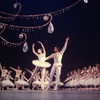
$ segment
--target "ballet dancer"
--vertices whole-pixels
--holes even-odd
[[[0,81],[6,80],[5,79],[8,73],[8,71],[4,65],[3,68],[0,62],[0,64],[1,76]]]
[[[14,80],[11,75],[12,71],[9,71],[7,75],[6,74],[6,79],[2,81],[1,82],[2,89],[3,91],[5,86],[7,89],[7,90],[11,88],[8,87],[13,87],[14,89],[14,84],[13,84],[11,80],[10,82],[10,79]]]
[[[52,80],[53,77],[55,72],[56,72],[56,83],[54,91],[55,89],[56,91],[59,83],[60,77],[61,72],[62,62],[61,63],[63,55],[67,47],[68,42],[69,38],[70,37],[67,37],[65,43],[65,44],[61,51],[60,52],[58,47],[54,47],[54,52],[56,52],[52,54],[45,59],[47,60],[53,58],[54,59],[54,63],[51,70],[50,75],[50,79],[48,87],[46,90],[48,90],[50,87]]]
[[[22,71],[20,68],[20,66],[18,66],[17,69],[16,69],[12,67],[8,67],[10,68],[16,72],[15,78],[15,82],[19,80],[21,75]]]
[[[37,90],[39,90],[39,86],[42,86],[42,84],[40,76],[40,71],[36,73],[35,78],[36,79],[32,84],[32,90],[34,90],[35,86]]]
[[[18,90],[20,86],[21,88],[22,86],[22,90],[26,89],[24,87],[29,85],[28,81],[27,83],[28,79],[25,77],[26,71],[24,71],[21,75],[21,79],[19,79],[19,80],[15,82],[16,86],[16,89],[14,90]],[[25,82],[25,80],[26,80],[26,81]]]
[[[38,41],[38,43],[42,46],[42,50],[41,48],[37,50],[37,51],[36,53],[34,48],[35,46],[34,42],[32,48],[33,52],[38,58],[40,60],[34,60],[32,61],[33,65],[35,65],[36,66],[34,71],[32,75],[29,80],[30,81],[32,77],[34,77],[38,70],[41,69],[41,76],[42,86],[42,90],[44,90],[44,82],[45,72],[46,68],[51,66],[51,64],[47,62],[45,62],[46,52],[46,51],[42,43],[43,42]],[[43,48],[43,53],[42,51]],[[37,54],[37,52],[38,52],[38,53]]]

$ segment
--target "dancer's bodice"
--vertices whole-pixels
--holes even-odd
[[[45,55],[44,54],[40,54],[38,57],[39,61],[41,62],[45,62]]]

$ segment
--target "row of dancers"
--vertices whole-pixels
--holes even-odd
[[[28,90],[32,89],[33,90],[37,89],[38,90],[42,89],[41,73],[41,70],[38,71],[33,78],[29,81],[30,80],[26,78],[26,71],[30,73],[32,75],[34,71],[34,68],[32,71],[26,68],[25,67],[25,71],[21,72],[23,71],[21,70],[19,65],[17,68],[18,69],[16,69],[12,67],[8,67],[11,69],[16,72],[14,79],[11,75],[12,71],[10,70],[8,71],[5,66],[2,67],[0,63],[0,68],[2,73],[0,79],[0,89],[3,90],[6,88],[6,90],[13,90],[11,89],[16,90],[20,90],[18,89],[24,90]],[[45,74],[44,81],[44,88],[47,88],[49,83],[50,78],[50,74],[48,70],[47,69]],[[51,84],[51,85],[53,88],[56,83],[56,81],[53,81]],[[60,82],[59,86],[62,86],[63,84],[64,83]],[[54,77],[56,77],[55,75]]]
[[[65,86],[65,88],[66,86],[68,90],[73,89],[83,90],[81,89],[86,90],[100,90],[100,64],[96,64],[96,65],[92,67],[90,64],[88,68],[86,67],[85,67],[82,69],[75,70],[70,72],[71,73],[67,73],[67,77],[65,81],[64,80]]]
[[[28,80],[25,76],[25,72],[21,73],[23,71],[21,71],[19,66],[17,70],[12,67],[9,67],[13,70],[16,71],[15,81],[16,87],[17,90],[19,86],[20,85],[17,85],[19,81],[19,84],[21,80],[21,83],[25,83],[25,85],[29,85],[27,84],[32,82],[30,81],[36,76],[36,72],[37,74],[40,69],[41,71],[41,79],[40,77],[41,82],[41,86],[42,90],[46,90],[50,89],[50,87],[52,83],[53,77],[55,76],[56,78],[55,79],[55,83],[54,81],[55,85],[54,90],[57,90],[58,88],[58,84],[59,86],[61,72],[62,62],[62,58],[65,51],[66,50],[69,39],[69,37],[67,37],[64,45],[62,49],[60,51],[58,46],[54,47],[54,53],[47,57],[46,56],[46,51],[44,45],[43,46],[42,42],[38,41],[38,42],[41,46],[43,48],[39,48],[36,53],[35,48],[35,43],[33,43],[32,48],[33,53],[38,57],[38,60],[34,60],[33,59],[32,64],[36,66],[34,70],[34,72],[33,70],[31,76]],[[48,68],[52,65],[48,62],[46,61],[50,59],[53,58],[54,60],[54,64],[53,64],[51,69],[50,76],[47,87],[45,89],[45,77],[47,68]],[[6,79],[9,80],[10,78],[13,79],[10,74],[11,74],[11,71],[9,71],[7,75],[5,76],[7,76]],[[2,82],[6,83],[3,77],[1,77],[1,79],[4,82],[1,81],[0,83],[2,88],[3,85],[2,84],[4,83]],[[25,80],[23,79],[27,80],[27,82],[22,80]],[[7,73],[7,70],[4,72]],[[21,78],[19,78],[20,76],[21,74]],[[22,88],[24,89],[24,85]],[[12,86],[14,87],[13,83]],[[2,67],[1,69],[3,70]],[[56,76],[55,75],[53,74],[56,74]],[[8,86],[7,88],[9,88]],[[2,72],[3,74],[3,71]]]
[[[71,73],[67,73],[67,78],[62,82],[61,83],[59,79],[58,87],[62,86],[68,90],[75,90],[73,89],[78,90],[100,90],[100,66],[99,64],[95,64],[97,65],[92,67],[91,66],[90,64],[88,68],[86,67],[85,67],[82,69],[75,70],[70,72]],[[24,71],[22,72],[19,65],[17,69],[16,69],[12,67],[8,67],[11,69],[15,71],[16,72],[15,77],[16,78],[12,78],[11,73],[12,71],[10,70],[9,72],[5,67],[4,65],[2,69],[2,67],[0,64],[0,68],[2,72],[2,74],[0,80],[0,85],[2,90],[3,90],[5,86],[7,90],[10,89],[19,90],[20,87],[23,90],[28,89],[29,91],[31,86],[33,91],[35,89],[37,89],[38,90],[42,88],[41,74],[41,70],[38,71],[35,75],[30,81],[25,77],[26,73],[27,70],[32,76],[32,75],[34,71],[34,68],[33,71],[29,70],[30,69],[25,68],[26,71]],[[50,74],[48,70],[47,69],[45,74],[44,81],[44,88],[47,88],[49,84],[50,78]],[[55,87],[56,81],[52,81],[50,85],[53,87]],[[53,76],[56,78],[56,75]],[[14,81],[11,81],[12,80]],[[25,88],[26,87],[28,88]]]

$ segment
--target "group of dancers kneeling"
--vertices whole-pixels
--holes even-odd
[[[63,82],[65,83],[65,87],[69,87],[66,89],[71,90],[71,89],[84,90],[100,90],[100,64],[94,64],[96,65],[92,67],[90,64],[88,68],[86,67],[85,66],[82,70],[80,69],[72,71],[69,73],[67,73],[67,79]]]
[[[82,69],[75,70],[70,72],[71,73],[67,73],[67,79],[66,77],[65,81],[61,82],[60,81],[59,79],[58,87],[62,86],[64,88],[62,89],[71,90],[100,90],[100,65],[98,64],[97,64],[94,66],[92,68],[90,64],[88,68],[86,67],[85,67]],[[28,90],[32,89],[33,90],[38,89],[36,90],[41,90],[43,85],[41,84],[43,84],[40,75],[41,77],[41,70],[38,71],[35,75],[30,81],[25,77],[26,73],[27,70],[31,75],[32,76],[35,69],[32,70],[34,71],[28,70],[30,69],[25,68],[26,71],[22,72],[22,70],[21,70],[19,65],[17,69],[16,69],[12,67],[8,67],[16,72],[15,77],[16,78],[12,78],[11,73],[13,72],[10,70],[9,72],[5,67],[5,66],[2,67],[0,63],[0,68],[2,73],[0,79],[0,88],[2,91],[6,87],[7,90],[11,89],[16,90],[22,89],[23,90]],[[48,89],[47,88],[49,84],[50,78],[50,74],[48,70],[46,70],[44,78],[44,89]],[[55,87],[56,83],[56,81],[52,81],[50,85],[53,87]],[[56,78],[56,75],[53,76]],[[13,82],[11,81],[12,79],[13,81]]]
[[[0,79],[0,89],[2,90],[6,89],[7,90],[12,90],[10,89],[16,90],[20,90],[18,89],[26,90],[24,89],[30,90],[31,86],[33,91],[35,88],[40,89],[41,89],[42,84],[40,76],[40,70],[36,73],[34,77],[29,81],[27,81],[29,80],[25,77],[26,73],[27,70],[31,75],[32,75],[33,72],[34,72],[34,68],[33,70],[33,71],[32,71],[26,68],[25,67],[26,72],[25,70],[23,73],[22,70],[21,71],[20,67],[19,65],[17,69],[16,69],[12,67],[8,67],[11,69],[15,71],[16,72],[15,77],[14,79],[11,75],[12,71],[10,70],[9,72],[4,65],[3,68],[0,63],[0,68],[2,73]],[[48,71],[46,71],[45,76],[45,82],[44,80],[45,89],[47,87],[49,79],[49,75]]]
[[[100,90],[100,66],[99,64],[95,64],[97,65],[92,67],[91,66],[90,64],[89,67],[84,67],[82,70],[80,69],[72,71],[69,73],[67,73],[67,77],[65,81],[61,82],[60,81],[59,79],[58,87],[62,86],[65,88],[63,89],[72,90]],[[19,65],[17,69],[16,69],[12,67],[8,67],[10,68],[16,72],[15,77],[16,78],[12,78],[11,73],[12,71],[10,70],[9,72],[5,67],[4,65],[2,69],[2,67],[0,63],[0,67],[2,74],[0,78],[0,86],[1,90],[4,90],[5,86],[7,90],[9,89],[20,90],[18,89],[26,90],[24,89],[30,90],[30,88],[31,86],[33,91],[35,89],[39,90],[41,89],[43,85],[41,84],[43,84],[41,80],[41,75],[40,71],[41,71],[40,69],[30,81],[25,76],[27,70],[31,75],[32,77],[34,70],[33,68],[33,71],[29,70],[30,69],[25,68],[26,71],[22,72],[22,70],[21,70]],[[45,74],[44,81],[44,87],[46,90],[49,84],[50,78],[50,74],[48,70],[47,69]],[[52,81],[50,85],[53,87],[55,87],[56,83],[56,81]],[[10,81],[13,80],[14,80],[14,82]],[[55,77],[56,79],[56,75],[54,75]],[[25,88],[26,87],[28,88]]]

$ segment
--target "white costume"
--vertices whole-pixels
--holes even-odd
[[[46,75],[44,83],[44,87],[47,88],[48,87],[50,78],[47,76]]]
[[[22,72],[22,70],[16,70],[16,74],[15,77],[19,79],[20,79],[20,76]]]
[[[8,70],[6,69],[2,69],[2,73],[1,77],[6,77],[6,76],[8,72]]]
[[[14,85],[10,80],[10,75],[7,75],[6,80],[1,81],[2,88],[3,87],[9,86],[14,87]]]
[[[58,86],[63,86],[64,84],[62,82],[58,82]],[[56,81],[54,81],[51,83],[51,87],[52,86],[56,85]]]
[[[42,68],[49,67],[52,65],[48,62],[45,62],[45,55],[44,54],[40,54],[39,56],[38,54],[38,59],[40,60],[33,60],[32,62],[35,66],[40,67],[44,67]]]
[[[25,78],[23,77],[26,77],[22,75],[21,79],[20,79],[14,83],[17,84],[20,86],[28,86],[30,84],[24,80]]]
[[[41,86],[42,84],[39,78],[37,77],[36,76],[36,81],[33,82],[32,85],[36,84],[37,85]]]
[[[53,58],[54,58],[54,63],[51,70],[50,75],[50,79],[49,83],[48,88],[50,88],[50,83],[51,85],[52,79],[53,78],[55,71],[56,73],[56,84],[55,88],[56,90],[58,85],[61,72],[62,62],[61,63],[63,55],[67,47],[67,41],[68,43],[67,39],[63,48],[60,52],[56,53],[54,53],[45,59],[47,60]]]

